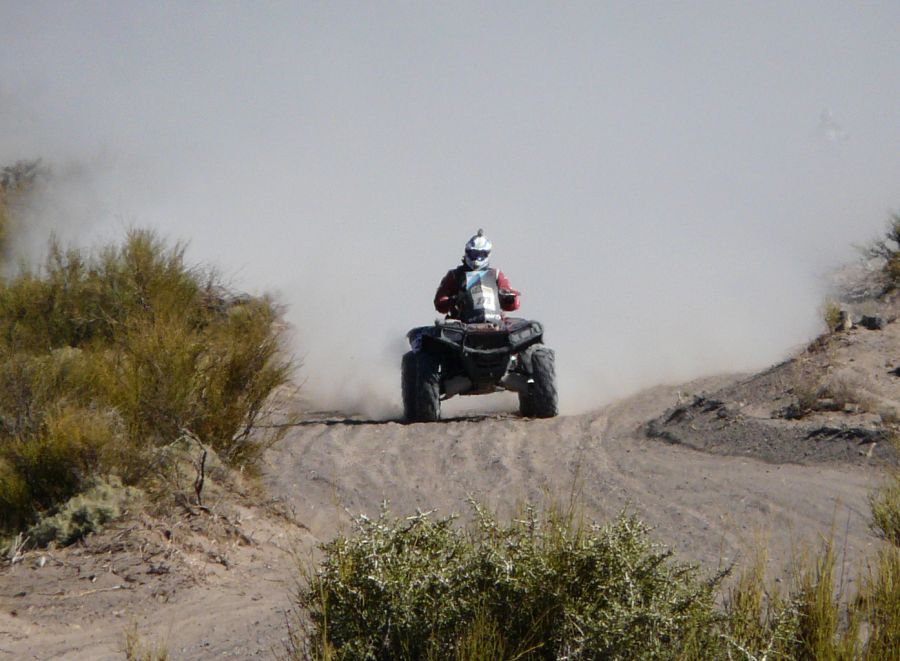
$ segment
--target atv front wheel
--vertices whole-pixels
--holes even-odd
[[[530,390],[527,392],[521,392],[518,394],[520,415],[523,417],[534,417],[533,406],[533,397]]]
[[[409,352],[403,356],[401,367],[401,382],[405,419],[410,422],[434,422],[440,418],[440,380],[439,361],[432,356],[424,352]]]
[[[405,419],[409,420],[413,419],[415,408],[416,372],[416,354],[411,351],[404,354],[401,364],[401,389],[404,415]]]
[[[549,418],[558,415],[558,397],[555,372],[555,356],[553,350],[543,345],[536,345],[529,351],[530,373],[532,381],[528,393],[519,393],[520,412],[523,417]]]

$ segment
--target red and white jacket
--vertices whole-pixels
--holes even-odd
[[[465,273],[468,269],[463,264],[448,271],[441,281],[434,298],[434,307],[439,313],[453,315],[455,298],[460,294],[462,284],[465,280]],[[519,296],[520,292],[512,289],[506,276],[498,268],[496,272],[497,284],[500,290],[500,304],[502,311],[511,312],[519,309]]]

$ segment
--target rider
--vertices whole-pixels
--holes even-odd
[[[484,280],[495,280],[499,293],[499,303],[502,311],[511,312],[519,308],[519,292],[512,289],[506,276],[497,269],[489,268],[489,261],[492,244],[484,234],[483,230],[479,229],[476,235],[472,236],[465,246],[465,253],[461,265],[447,272],[439,286],[434,299],[434,305],[437,311],[446,315],[450,318],[460,318],[461,312],[457,305],[458,297],[476,282]]]

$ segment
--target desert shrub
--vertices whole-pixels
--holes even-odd
[[[126,332],[154,320],[178,321],[188,328],[199,328],[215,319],[218,303],[215,299],[227,293],[216,282],[214,275],[189,267],[184,261],[184,245],[170,246],[150,231],[134,230],[129,232],[122,246],[106,246],[96,256],[74,249],[63,249],[55,240],[51,240],[46,261],[40,273],[26,271],[4,283],[0,295],[0,338],[9,349],[37,352],[64,346],[87,347],[94,341],[99,344],[113,344]]]
[[[6,239],[10,222],[10,218],[6,200],[5,190],[0,186],[0,249],[6,243]]]
[[[795,400],[785,411],[785,416],[794,419],[798,419],[807,415],[816,410],[821,391],[819,383],[811,379],[805,377],[800,379],[793,385],[792,390]]]
[[[356,536],[340,536],[322,547],[324,560],[299,593],[298,604],[308,618],[309,645],[304,652],[296,645],[296,657],[347,659],[438,659],[467,658],[590,659],[675,658],[691,649],[706,649],[714,618],[712,602],[715,581],[700,581],[694,568],[673,562],[668,551],[656,547],[649,539],[646,527],[633,517],[623,515],[607,526],[584,525],[553,510],[542,516],[528,507],[521,518],[502,526],[493,516],[476,506],[478,527],[463,530],[451,518],[435,519],[426,514],[397,520],[384,513],[377,519],[358,518]]]
[[[673,561],[670,552],[650,542],[647,526],[624,514],[606,526],[586,525],[553,509],[540,517],[532,507],[505,526],[476,505],[476,527],[462,528],[451,518],[435,519],[425,513],[399,520],[384,512],[376,519],[358,518],[353,535],[341,535],[321,547],[324,556],[317,567],[302,566],[304,580],[297,597],[298,615],[291,630],[290,659],[450,659],[476,661],[492,659],[768,659],[774,661],[841,659],[895,660],[900,639],[900,550],[884,550],[867,572],[857,593],[845,594],[836,582],[834,546],[827,540],[816,554],[799,552],[781,591],[765,579],[766,556],[760,551],[718,599],[723,573],[704,579],[692,568]]]
[[[124,486],[116,477],[106,481],[101,481],[83,493],[73,497],[62,506],[56,514],[42,518],[28,530],[27,536],[33,545],[44,546],[52,542],[64,545],[70,544],[84,537],[89,533],[101,530],[105,524],[119,517],[128,503],[138,497],[140,492],[133,488]]]
[[[841,326],[843,322],[842,310],[839,304],[833,301],[827,301],[822,308],[822,318],[829,332],[834,332],[841,330]]]
[[[21,160],[11,165],[0,168],[0,255],[5,255],[8,250],[9,237],[15,233],[14,218],[10,208],[15,202],[17,198],[27,194],[40,176],[46,174],[46,170],[42,168],[39,160]]]
[[[874,402],[864,394],[863,389],[857,384],[845,378],[835,377],[823,381],[808,376],[800,375],[796,379],[791,389],[795,401],[783,411],[784,416],[793,419],[799,419],[813,412],[822,410],[835,411],[853,410],[864,411],[871,411],[875,409]]]
[[[128,485],[144,485],[164,468],[165,448],[186,435],[213,449],[231,466],[251,467],[266,444],[276,438],[253,432],[274,391],[289,379],[292,367],[281,348],[280,310],[270,299],[236,296],[227,290],[214,272],[185,264],[183,244],[171,246],[149,231],[131,230],[123,242],[93,253],[63,248],[51,241],[48,259],[40,272],[26,271],[0,284],[0,533],[17,531],[43,517],[52,516],[65,502],[110,475],[120,476]]]
[[[21,436],[7,440],[0,448],[0,456],[4,470],[0,471],[0,520],[8,530],[18,529],[43,512],[48,511],[90,486],[96,476],[105,473],[103,457],[113,450],[118,440],[115,418],[107,413],[67,408],[48,414],[39,432],[27,437]]]
[[[888,221],[887,227],[883,237],[872,242],[864,248],[864,255],[877,260],[881,264],[880,281],[882,293],[887,293],[900,287],[900,213],[892,213]]]

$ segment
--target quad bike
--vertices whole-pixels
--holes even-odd
[[[453,309],[447,319],[436,321],[434,325],[414,328],[406,334],[412,349],[402,357],[401,372],[402,395],[405,418],[411,422],[431,422],[440,419],[441,401],[457,395],[481,395],[505,390],[518,392],[520,414],[526,417],[550,418],[558,415],[558,401],[553,350],[542,344],[543,328],[539,322],[501,316],[497,303],[513,293],[499,290],[492,272],[469,272],[463,291],[453,303]]]

